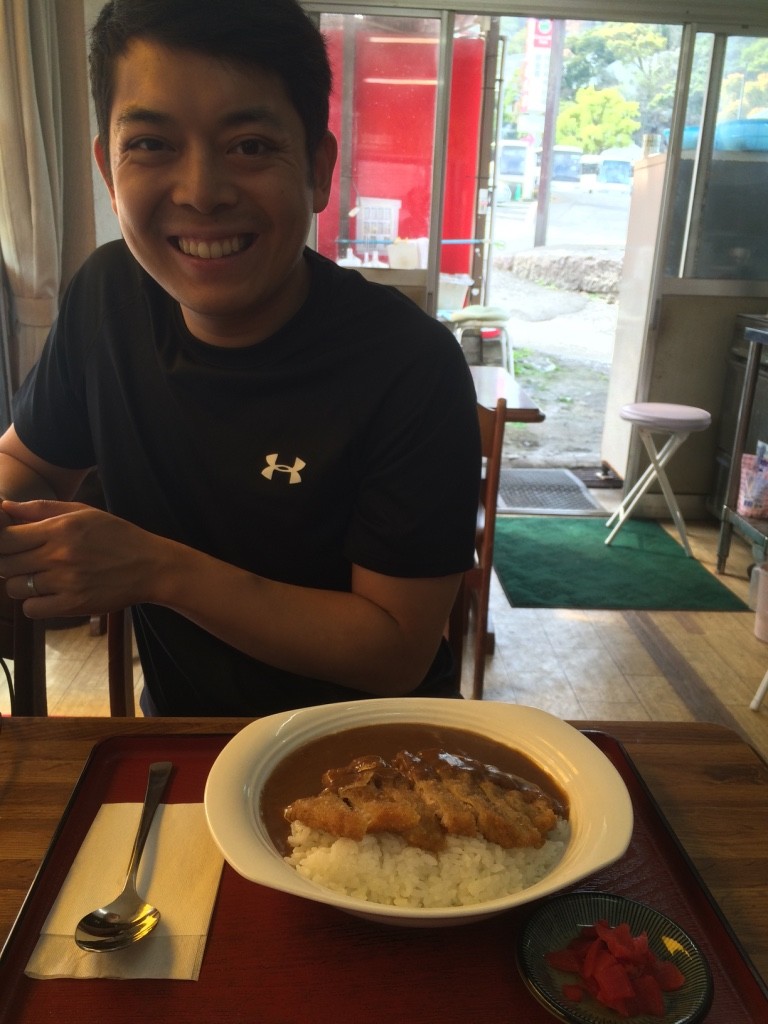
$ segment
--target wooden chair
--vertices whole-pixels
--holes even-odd
[[[111,717],[135,717],[135,705],[133,671],[133,634],[130,607],[107,614],[108,678],[108,683]]]
[[[472,697],[482,700],[486,657],[493,653],[494,643],[493,633],[489,628],[489,601],[493,562],[496,515],[503,446],[506,409],[506,401],[501,397],[494,410],[478,404],[477,408],[480,426],[484,470],[481,487],[476,533],[475,566],[465,573],[462,585],[465,628],[471,621],[474,629],[474,664]]]
[[[44,716],[48,714],[46,684],[45,641],[45,621],[30,619],[24,615],[21,602],[12,600],[5,595],[4,588],[0,587],[0,658],[13,660],[13,714],[27,716]],[[133,684],[132,633],[129,608],[106,616],[108,656],[108,684],[111,715],[117,717],[132,717],[135,713]]]
[[[478,404],[477,408],[481,431],[481,440],[484,465],[477,519],[475,549],[475,566],[464,574],[447,623],[445,635],[452,653],[459,681],[461,679],[465,641],[471,618],[474,622],[473,698],[482,699],[484,682],[485,658],[493,652],[495,642],[489,619],[490,584],[493,567],[493,549],[495,533],[495,520],[503,445],[506,404],[505,399],[499,399],[495,410]]]
[[[467,594],[463,575],[445,630],[445,636],[453,658],[455,676],[460,687],[462,676],[465,632],[467,627],[467,614],[466,610]]]
[[[45,627],[42,621],[29,619],[23,614],[21,603],[6,596],[4,586],[0,582],[0,658],[13,661],[12,712],[17,715],[47,715],[47,705],[45,661]]]
[[[8,598],[0,583],[0,657],[14,661],[14,711],[16,715],[47,716],[45,648],[45,622],[28,619],[23,613],[21,603]],[[133,684],[132,629],[129,609],[91,618],[91,635],[107,634],[108,660],[108,684],[111,715],[117,717],[132,717],[135,713]],[[98,508],[106,508],[101,484],[97,473],[93,471],[84,480],[76,496],[77,500]]]

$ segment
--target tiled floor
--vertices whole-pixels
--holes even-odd
[[[768,665],[768,646],[754,636],[754,612],[677,612],[541,610],[510,607],[495,579],[491,607],[496,636],[496,651],[487,664],[485,698],[529,704],[568,719],[617,720],[697,720],[719,722],[737,730],[768,758],[768,697],[757,713],[748,706]],[[106,683],[106,638],[90,636],[88,625],[47,632],[49,713],[62,715],[104,715],[109,714]],[[735,538],[726,574],[718,578],[746,600],[748,593],[746,569],[751,559],[748,547]],[[688,523],[689,535],[695,556],[714,573],[717,523]],[[471,655],[469,651],[465,665],[466,693],[470,691]],[[0,710],[8,712],[7,696],[0,679]],[[610,503],[616,493],[596,491],[598,499]],[[141,690],[141,672],[135,660],[136,690]]]

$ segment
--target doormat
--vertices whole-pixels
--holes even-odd
[[[499,515],[496,521],[494,567],[511,606],[533,608],[638,610],[745,611],[748,607],[699,562],[686,556],[684,549],[656,521],[631,519],[626,522],[609,547],[604,544],[608,531],[604,521],[593,518],[517,517]]]
[[[623,487],[623,480],[606,465],[597,467],[581,468],[572,468],[571,471],[576,477],[590,489],[617,489]]]
[[[570,470],[560,469],[501,469],[497,508],[501,512],[536,515],[608,515],[589,493],[588,489]]]

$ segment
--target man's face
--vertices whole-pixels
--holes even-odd
[[[326,206],[336,152],[335,141],[328,135],[309,167],[303,126],[279,79],[270,73],[229,64],[195,53],[170,49],[139,38],[116,63],[114,96],[110,119],[109,164],[97,139],[95,153],[126,242],[139,263],[181,306],[188,329],[201,340],[223,346],[244,346],[270,335],[298,309],[307,294],[308,280],[302,252],[313,214]]]

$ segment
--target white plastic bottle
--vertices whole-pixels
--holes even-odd
[[[337,261],[338,265],[350,267],[358,267],[362,265],[362,262],[360,258],[356,256],[352,247],[348,247],[346,251],[346,256]]]

